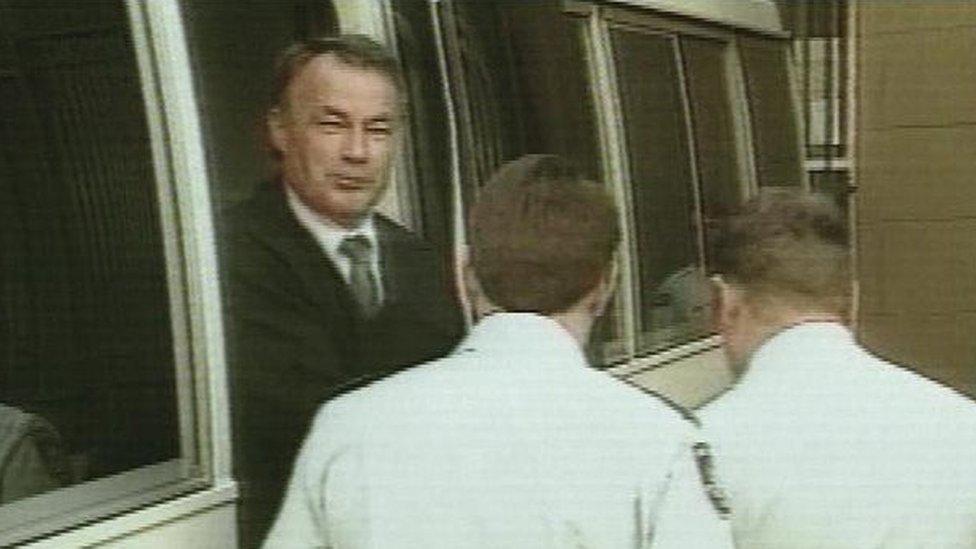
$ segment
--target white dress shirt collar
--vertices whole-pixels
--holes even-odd
[[[344,279],[348,281],[350,268],[350,260],[338,251],[343,240],[347,237],[355,235],[365,236],[371,243],[371,263],[376,281],[381,281],[379,270],[379,246],[372,212],[367,215],[358,226],[351,228],[342,227],[308,207],[288,185],[284,185],[288,204],[300,225],[310,232],[313,237],[326,254],[338,268]]]

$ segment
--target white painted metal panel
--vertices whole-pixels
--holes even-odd
[[[784,31],[777,6],[770,0],[610,0],[616,3],[654,10],[711,22],[770,33],[780,33]]]

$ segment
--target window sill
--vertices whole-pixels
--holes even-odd
[[[76,547],[97,545],[163,524],[172,522],[219,507],[233,504],[238,498],[237,484],[232,481],[225,481],[214,486],[158,504],[43,539],[27,546],[38,549],[65,547]]]

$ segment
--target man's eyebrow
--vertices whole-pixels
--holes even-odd
[[[322,114],[338,116],[346,116],[349,114],[339,108],[331,105],[325,104],[319,104],[314,107],[314,111],[319,114]]]
[[[317,114],[321,114],[342,117],[348,117],[349,113],[341,108],[327,104],[318,104],[313,107],[313,111]],[[366,120],[370,122],[394,122],[401,117],[395,112],[384,112],[367,118]]]

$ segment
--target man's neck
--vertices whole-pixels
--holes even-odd
[[[566,331],[570,333],[580,346],[581,348],[585,348],[588,343],[591,330],[594,323],[594,319],[592,315],[578,307],[574,307],[566,311],[550,315],[551,318],[563,327]]]

